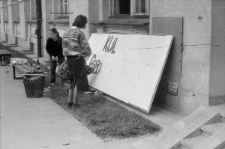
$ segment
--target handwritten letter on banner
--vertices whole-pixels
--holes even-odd
[[[149,112],[164,68],[169,52],[172,43],[173,37],[172,35],[161,36],[151,35],[138,35],[110,34],[92,34],[89,40],[90,45],[92,49],[92,54],[88,60],[87,59],[87,64],[94,66],[94,72],[88,76],[89,84],[93,87],[101,91],[124,102],[132,105],[146,112]]]

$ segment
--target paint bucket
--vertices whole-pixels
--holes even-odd
[[[27,98],[39,98],[43,96],[43,90],[44,86],[45,78],[44,76],[39,76],[37,77],[24,77],[23,80],[24,85]]]

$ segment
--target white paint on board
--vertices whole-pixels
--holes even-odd
[[[135,86],[136,83],[141,70],[141,64],[137,63],[133,63],[132,61],[128,61],[120,59],[117,59],[111,72],[108,77],[108,83],[107,81],[108,87],[105,89],[108,94],[114,97],[127,103],[129,102],[131,96],[131,92]]]
[[[160,78],[160,69],[156,67],[148,65],[144,65],[142,68],[141,72],[135,87],[131,93],[132,93],[132,95],[128,103],[137,107],[138,107],[144,111],[149,112],[150,108],[154,98],[155,93],[157,88],[158,82]]]
[[[89,40],[90,45],[93,53],[87,62],[87,64],[91,64],[95,66],[95,73],[88,76],[90,86],[91,86],[100,90],[111,96],[112,96],[124,102],[132,105],[139,108],[144,111],[149,112],[152,103],[157,89],[158,84],[160,80],[171,45],[173,39],[172,35],[161,36],[149,35],[137,35],[109,34],[92,34]]]

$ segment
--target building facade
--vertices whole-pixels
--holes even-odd
[[[175,38],[162,78],[158,88],[154,102],[158,105],[184,115],[187,115],[201,106],[207,106],[224,103],[225,101],[225,12],[225,0],[157,0],[65,0],[42,0],[42,56],[48,58],[45,48],[46,41],[48,37],[48,32],[51,27],[57,28],[61,37],[66,29],[72,26],[75,17],[80,14],[86,15],[88,19],[88,25],[84,31],[88,39],[92,33],[140,34],[172,34]],[[16,44],[20,47],[27,50],[32,50],[37,54],[37,40],[35,32],[36,26],[36,7],[35,0],[0,0],[0,9],[1,25],[0,29],[1,35],[1,41],[6,41],[12,44]]]

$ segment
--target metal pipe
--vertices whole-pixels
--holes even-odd
[[[36,0],[36,12],[37,18],[36,16],[37,20],[37,31],[36,29],[37,33],[37,48],[38,52],[37,50],[38,55],[37,57],[37,61],[39,61],[39,57],[40,57],[42,56],[41,51],[42,48],[41,43],[41,38],[42,38],[41,34],[42,30],[41,32],[42,28],[42,14],[41,1],[43,0]]]

